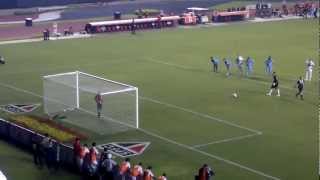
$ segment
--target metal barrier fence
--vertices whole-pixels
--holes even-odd
[[[33,141],[41,142],[44,137],[44,136],[35,132],[18,125],[6,120],[0,118],[0,138],[15,144],[22,147],[27,150],[31,150],[32,148]],[[73,156],[73,148],[70,146],[61,143],[60,146],[60,163],[62,166],[69,167],[74,167]]]

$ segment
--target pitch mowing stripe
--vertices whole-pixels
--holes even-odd
[[[195,148],[191,146],[186,145],[170,139],[164,137],[156,134],[154,133],[141,128],[137,129],[137,130],[142,132],[153,137],[155,137],[164,141],[181,147],[187,149],[201,154],[214,159],[224,162],[231,165],[235,166],[253,173],[267,178],[270,179],[277,180],[281,180],[280,178],[269,175],[261,171],[253,169],[249,167],[245,166],[233,161],[226,159],[223,158],[216,155],[212,154],[206,152]],[[27,90],[22,89],[14,86],[3,83],[0,82],[0,84],[1,86],[16,90],[17,91],[23,92],[37,97],[43,98],[44,97],[40,95]],[[130,125],[126,125],[126,126],[131,127]],[[88,111],[87,111],[88,113],[90,112]]]
[[[225,124],[251,132],[258,134],[262,134],[262,132],[257,130],[245,127],[222,119],[205,114],[201,113],[185,108],[173,104],[162,102],[151,98],[145,97],[139,97],[143,100],[146,100],[155,103],[170,107],[176,109],[196,115],[200,117],[212,120]]]
[[[203,144],[195,145],[191,146],[194,148],[199,148],[211,145],[223,143],[234,141],[241,140],[257,136],[262,135],[263,134],[254,133],[256,134],[251,134],[240,136],[230,138],[226,139],[219,140]]]
[[[202,70],[204,69],[189,67],[191,66],[186,66],[169,62],[158,60],[154,58],[144,58],[145,61],[156,63],[173,67],[175,67],[186,70]],[[264,82],[259,81],[247,78],[242,78],[242,80],[252,81],[258,84],[261,84],[268,85],[269,88],[270,83]],[[294,90],[294,88],[286,86],[281,85],[280,88],[288,89],[290,90]],[[304,92],[310,94],[314,95],[318,95],[318,93],[313,92],[304,90]],[[254,75],[254,77],[263,77],[265,76]],[[291,80],[294,81],[296,80]]]
[[[204,151],[199,150],[194,147],[184,144],[178,142],[159,135],[141,128],[138,128],[138,129],[132,126],[122,123],[121,124],[135,129],[153,137],[155,137],[162,140],[167,142],[184,148],[192,151],[197,152],[203,155],[205,155],[214,159],[222,161],[228,164],[230,164],[254,173],[274,180],[280,180],[280,178],[275,177],[262,172],[248,167],[240,164],[236,162],[231,161],[215,155],[208,153]],[[108,121],[116,122],[117,123],[121,123],[118,121],[109,117],[104,116],[100,116],[104,119]],[[79,109],[89,114],[96,115],[96,113],[82,109]],[[253,135],[257,135],[259,134],[255,134]]]
[[[184,148],[201,154],[226,163],[240,168],[248,171],[253,173],[270,179],[277,180],[281,180],[280,178],[269,175],[261,171],[253,169],[249,167],[245,166],[233,161],[226,159],[223,158],[213,154],[208,153],[204,151],[198,149],[191,146],[186,145],[170,139],[163,137],[149,131],[142,129],[137,129],[140,131],[151,136],[156,137],[163,140],[167,142]]]

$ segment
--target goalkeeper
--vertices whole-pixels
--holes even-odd
[[[95,97],[95,101],[97,105],[97,117],[100,118],[101,116],[102,105],[103,101],[102,96],[100,92],[98,92]]]

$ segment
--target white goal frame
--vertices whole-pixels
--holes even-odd
[[[136,115],[136,119],[135,128],[139,128],[139,92],[137,87],[127,84],[119,82],[104,78],[100,77],[90,74],[79,71],[75,71],[73,72],[69,72],[56,74],[43,76],[43,81],[45,81],[45,79],[49,79],[55,77],[67,75],[75,75],[76,79],[76,107],[74,108],[80,109],[80,95],[79,90],[80,92],[79,81],[79,75],[82,75],[96,79],[106,81],[106,82],[118,85],[123,86],[123,89],[119,90],[103,92],[100,92],[102,96],[105,95],[120,93],[123,93],[131,91],[135,91],[135,103],[136,109],[135,107]],[[48,115],[48,109],[47,109],[45,101],[47,100],[51,101],[65,105],[65,104],[61,102],[54,99],[46,98],[44,94],[44,110]],[[73,86],[63,83],[61,83],[62,85],[67,86]],[[126,125],[130,127],[134,127],[131,125],[127,124]],[[121,122],[118,123],[122,124],[126,124]]]

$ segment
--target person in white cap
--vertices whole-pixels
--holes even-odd
[[[311,81],[312,79],[312,74],[313,68],[315,65],[315,63],[311,60],[313,59],[307,59],[305,63],[306,63],[306,73],[305,80],[307,81]]]
[[[0,171],[0,180],[7,180],[6,176],[1,172],[1,169]]]
[[[118,164],[112,159],[112,155],[113,154],[109,153],[108,152],[107,157],[102,163],[102,166],[104,170],[104,173],[102,174],[105,174],[105,179],[109,180],[113,180],[114,178],[114,176],[113,171],[115,167]]]

